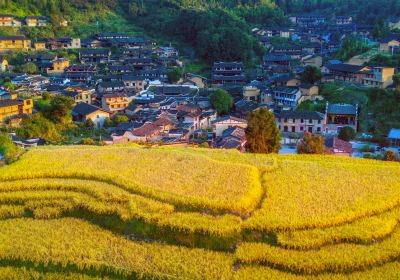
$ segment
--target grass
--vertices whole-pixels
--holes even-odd
[[[177,147],[142,147],[135,144],[109,147],[79,146],[34,148],[25,153],[17,162],[0,169],[0,274],[14,279],[210,279],[398,279],[400,264],[399,196],[400,188],[398,163],[327,156],[296,156],[243,154],[233,151]]]

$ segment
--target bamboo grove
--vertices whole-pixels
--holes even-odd
[[[0,274],[6,279],[253,279],[400,279],[400,270],[400,164],[394,163],[326,156],[309,156],[253,155],[230,151],[175,147],[144,147],[127,145],[108,147],[49,147],[30,149],[16,162],[0,169]]]

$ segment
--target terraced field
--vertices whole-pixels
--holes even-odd
[[[325,156],[289,156],[241,154],[237,152],[189,148],[115,146],[111,147],[50,147],[31,149],[13,164],[0,169],[0,275],[7,279],[140,279],[144,278],[171,279],[400,279],[400,233],[398,225],[400,218],[400,164]]]

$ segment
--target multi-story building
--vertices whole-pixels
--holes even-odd
[[[242,62],[215,62],[212,69],[212,86],[218,87],[221,86],[240,86],[244,85],[245,81],[244,67]]]
[[[38,27],[47,26],[48,21],[46,17],[44,16],[26,16],[25,18],[25,22],[28,27]]]
[[[281,109],[286,108],[293,109],[297,107],[301,96],[301,92],[299,88],[295,87],[275,87],[274,89],[273,87],[274,99],[275,107]]]
[[[6,122],[8,118],[18,115],[23,114],[32,114],[33,104],[32,99],[4,99],[0,100],[0,123]]]
[[[365,75],[362,79],[362,84],[366,86],[373,87],[382,88],[386,88],[392,85],[393,83],[393,77],[395,73],[395,68],[393,67],[374,67],[369,71],[365,71]]]
[[[31,47],[31,40],[26,38],[24,37],[26,36],[0,36],[0,52],[3,51],[23,50],[28,51]]]
[[[48,49],[52,50],[63,49],[77,49],[81,48],[81,43],[80,38],[70,38],[66,37],[68,38],[49,38],[47,41],[47,43]]]
[[[110,60],[111,52],[109,49],[87,49],[85,50],[81,50],[79,53],[79,58],[82,64],[83,63],[105,63],[109,61]]]
[[[326,107],[325,122],[326,124],[325,129],[325,133],[330,134],[338,134],[343,127],[352,127],[357,133],[358,127],[358,105],[344,104],[331,104],[327,103]]]
[[[65,88],[63,92],[64,95],[72,97],[74,99],[75,103],[81,103],[90,104],[94,101],[95,89],[90,87],[71,86],[66,88]]]
[[[325,121],[325,115],[321,113],[317,112],[301,111],[283,111],[275,115],[275,119],[277,124],[280,131],[284,133],[288,132],[293,133],[303,133],[308,132],[313,133],[323,133],[324,129]]]
[[[123,93],[112,93],[108,94],[104,94],[102,97],[102,109],[107,111],[113,113],[123,112],[128,106],[129,105],[129,101],[127,95]]]

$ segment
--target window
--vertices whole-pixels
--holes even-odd
[[[304,131],[304,127],[302,125],[300,128],[300,131]]]
[[[292,121],[294,123],[297,121],[293,118]]]
[[[304,123],[304,119],[301,119],[301,123]]]
[[[319,132],[321,132],[321,127],[318,127],[317,130]]]
[[[288,126],[284,126],[284,132],[288,132]]]
[[[309,123],[312,124],[313,122],[313,120],[311,119],[309,119]]]
[[[97,114],[97,118],[100,118],[99,114],[98,116]]]
[[[292,132],[296,132],[296,127],[294,126],[292,126]]]

